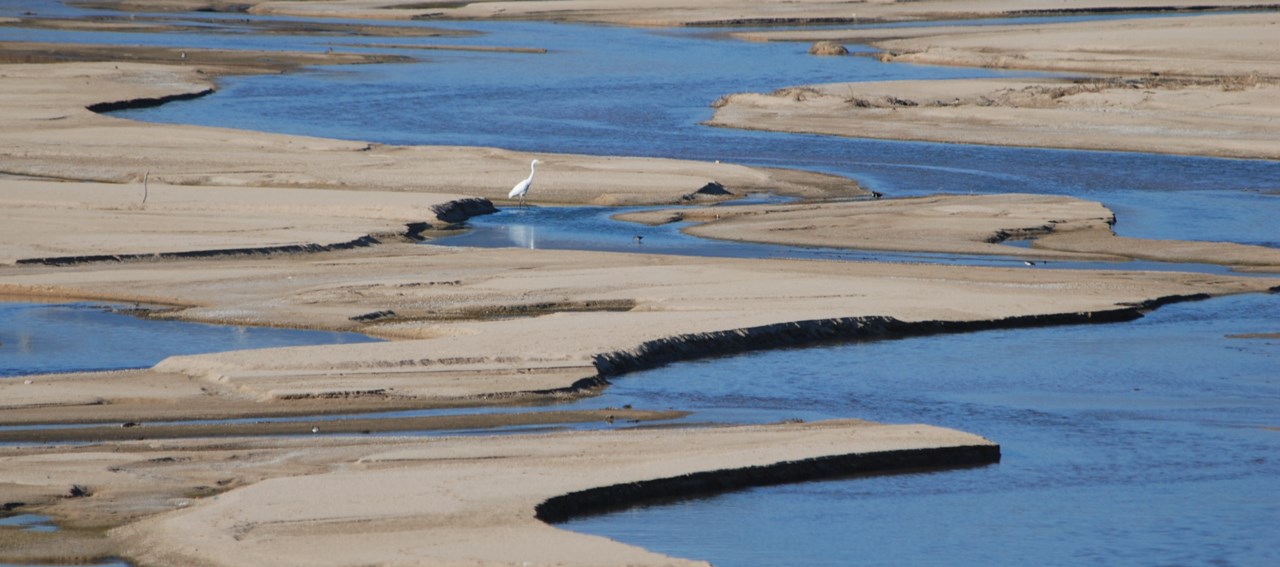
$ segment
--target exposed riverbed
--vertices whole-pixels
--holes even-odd
[[[955,563],[1032,563],[1051,557],[1066,563],[1275,563],[1276,482],[1280,388],[1273,374],[1280,348],[1275,340],[1226,338],[1228,334],[1273,332],[1280,313],[1274,294],[1169,306],[1135,323],[979,333],[778,352],[672,366],[620,379],[591,405],[693,409],[690,421],[757,422],[849,416],[882,421],[934,423],[984,434],[1004,445],[1005,462],[995,467],[938,474],[896,476],[765,489],[575,521],[567,527],[723,565],[918,563],[945,556]],[[799,44],[740,44],[695,34],[543,24],[448,24],[495,34],[449,41],[548,48],[548,54],[432,52],[427,63],[327,69],[282,76],[227,78],[220,93],[200,100],[119,114],[136,119],[217,125],[393,143],[486,145],[533,151],[682,157],[812,169],[848,175],[892,196],[948,192],[1032,192],[1066,194],[1101,201],[1118,213],[1120,232],[1131,236],[1220,240],[1276,246],[1280,199],[1273,195],[1280,169],[1276,162],[889,142],[718,130],[697,126],[719,94],[812,82],[990,75],[984,71],[879,64],[870,58],[810,59]],[[20,38],[215,46],[324,48],[336,40],[232,35],[114,34],[38,31]],[[544,213],[509,211],[492,219],[518,245],[546,245],[544,228],[523,229],[519,219]],[[620,242],[660,253],[680,244],[656,232],[631,243],[633,226],[616,225]],[[566,210],[554,214],[600,217],[604,212]],[[47,370],[26,361],[27,372]],[[81,334],[96,336],[91,322]]]

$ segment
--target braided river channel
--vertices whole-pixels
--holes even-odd
[[[971,333],[775,351],[677,364],[620,377],[599,397],[570,405],[692,409],[688,423],[748,423],[852,417],[885,422],[923,422],[979,433],[1003,445],[1002,463],[980,468],[786,485],[653,505],[569,521],[561,526],[723,566],[966,564],[1280,565],[1280,338],[1280,294],[1239,296],[1168,305],[1135,322]],[[814,58],[802,44],[738,42],[710,30],[652,30],[542,23],[429,23],[433,26],[475,30],[480,34],[447,39],[453,44],[545,48],[547,53],[453,52],[367,48],[421,58],[415,63],[316,68],[283,75],[225,78],[214,96],[114,114],[136,120],[198,124],[389,143],[491,146],[525,151],[669,157],[806,169],[847,176],[890,197],[939,193],[1050,193],[1100,201],[1118,215],[1117,232],[1124,236],[1216,240],[1280,247],[1280,162],[885,141],[716,129],[700,125],[719,95],[811,83],[994,76],[989,70],[885,64],[868,57]],[[56,41],[250,49],[357,50],[379,38],[261,35],[244,32],[229,15],[168,15],[199,22],[208,32],[153,34],[4,29],[0,40]],[[610,221],[604,209],[531,209],[474,219],[475,231],[454,245],[583,247],[605,232],[619,235],[603,249],[634,250],[634,228]],[[646,251],[711,255],[1000,264],[1010,259],[846,254],[703,242],[670,230],[646,236]],[[111,349],[93,356],[92,369],[153,363],[114,360]],[[0,360],[8,364],[14,330],[0,326]],[[49,371],[34,358],[4,372],[21,375]],[[90,342],[101,332],[90,329],[60,335]],[[396,44],[439,43],[435,38],[395,38]],[[1148,264],[1108,264],[1110,268],[1171,269]],[[78,307],[43,308],[79,318]]]

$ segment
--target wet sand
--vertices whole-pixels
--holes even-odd
[[[983,464],[999,460],[998,447],[975,435],[927,426],[840,421],[743,427],[634,429],[630,420],[662,419],[665,408],[632,408],[554,416],[546,424],[613,418],[612,430],[486,437],[380,438],[361,434],[399,427],[393,423],[359,423],[356,435],[296,434],[267,425],[172,428],[174,440],[147,438],[150,422],[175,419],[334,414],[373,410],[541,403],[594,394],[611,375],[678,360],[770,347],[991,328],[1127,320],[1167,300],[1267,290],[1280,280],[1170,273],[1046,271],[935,266],[689,258],[561,251],[456,249],[411,243],[421,230],[456,222],[503,198],[534,156],[544,162],[534,200],[544,203],[675,203],[713,179],[737,192],[771,191],[811,198],[865,196],[851,180],[807,173],[675,160],[525,154],[480,148],[400,147],[209,128],[131,123],[89,112],[88,105],[204,92],[217,74],[179,65],[81,62],[0,66],[0,150],[6,170],[0,180],[0,295],[27,298],[88,298],[172,306],[150,316],[226,323],[359,331],[394,339],[384,343],[259,350],[171,358],[148,370],[0,380],[0,415],[6,424],[103,422],[128,440],[0,448],[0,492],[7,509],[50,514],[64,529],[52,534],[0,531],[0,561],[71,561],[119,555],[149,565],[334,565],[379,563],[629,565],[699,564],[553,528],[541,520],[652,498],[842,474]],[[500,414],[468,421],[466,427],[514,426],[527,417]],[[1062,203],[1028,203],[1027,219],[1052,216]],[[1082,201],[1069,204],[1095,220],[1106,210]],[[936,243],[974,229],[930,221],[953,232],[931,238]],[[19,264],[19,260],[73,258],[65,262]],[[59,438],[94,439],[92,430]],[[402,428],[432,428],[428,419]],[[224,437],[282,433],[283,437]]]
[[[1280,249],[1220,242],[1161,240],[1120,237],[1114,234],[1115,215],[1099,203],[1062,196],[1011,194],[994,195],[941,195],[913,198],[824,203],[669,209],[619,215],[616,219],[651,224],[694,222],[682,231],[700,237],[787,245],[898,251],[1004,255],[1043,261],[1123,261],[1141,259],[1165,262],[1219,264],[1250,272],[1280,272]]]
[[[767,94],[743,93],[722,98],[711,124],[720,126],[863,137],[982,144],[1169,153],[1241,158],[1280,159],[1280,102],[1280,46],[1273,39],[1280,15],[1265,13],[1026,25],[750,33],[739,36],[746,39],[800,41],[830,40],[871,44],[885,51],[883,61],[1061,72],[1086,75],[1079,79],[991,79],[830,84],[792,87]]]
[[[638,430],[515,436],[420,439],[316,436],[289,438],[123,442],[87,447],[5,449],[0,455],[0,485],[7,497],[43,504],[41,511],[56,516],[64,527],[62,534],[6,533],[5,556],[61,559],[118,553],[148,565],[357,565],[380,564],[593,565],[706,565],[698,561],[664,556],[602,538],[564,531],[542,522],[575,511],[601,510],[603,500],[620,505],[654,490],[668,495],[749,486],[822,475],[823,468],[869,473],[905,467],[931,466],[931,459],[978,465],[999,456],[996,447],[980,437],[922,425],[881,426],[853,420],[822,423],[650,431]],[[63,497],[79,485],[79,497]]]
[[[314,0],[306,2],[266,0],[86,0],[77,2],[84,6],[136,11],[189,11],[199,8],[219,11],[329,18],[444,20],[473,19],[570,21],[638,26],[723,26],[832,24],[1036,15],[1106,13],[1116,10],[1166,12],[1181,10],[1200,11],[1260,5],[1248,0],[1218,0],[1211,2],[1191,0],[1133,0],[1121,3],[1103,0],[1074,1],[1067,5],[1057,0],[971,0],[963,2],[935,0],[856,2],[824,0],[795,0],[745,3],[741,0],[710,0],[694,3],[671,0],[577,0],[521,2],[393,2],[386,0]]]

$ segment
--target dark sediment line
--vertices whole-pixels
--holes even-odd
[[[497,209],[490,200],[483,198],[468,198],[451,201],[435,206],[431,209],[440,221],[449,224],[457,224],[465,221],[472,217],[496,213]]]
[[[1170,6],[1122,6],[1071,8],[1014,10],[1003,13],[1012,16],[1041,16],[1070,15],[1146,13],[1179,13],[1257,11],[1271,11],[1280,9],[1280,4],[1226,5],[1210,5]]]
[[[177,94],[151,98],[141,98],[118,101],[97,103],[85,107],[91,111],[97,113],[105,113],[123,110],[156,107],[173,101],[190,100],[213,94],[216,89],[210,88],[201,91]]]
[[[407,229],[404,236],[412,240],[419,241],[423,240],[422,232],[429,230],[449,228],[464,222],[472,217],[496,213],[497,209],[489,199],[475,197],[455,200],[433,206],[432,210],[439,223],[423,222],[410,223],[406,225]]]
[[[968,19],[981,19],[1085,15],[1115,15],[1124,14],[1271,11],[1280,10],[1280,4],[1230,5],[1152,6],[1118,6],[1048,9],[1032,9],[985,13],[957,12],[924,15],[918,20],[905,17],[891,18],[849,17],[777,17],[739,18],[683,22],[683,27],[724,27],[830,25],[848,24],[866,25],[900,21],[934,21]]]
[[[326,245],[318,244],[306,244],[245,248],[140,254],[92,255],[18,259],[15,264],[39,264],[51,266],[64,266],[100,262],[119,262],[151,260],[193,259],[204,258],[282,254],[312,253],[345,250],[375,245],[381,242],[375,237],[367,235],[350,241]]]
[[[867,18],[839,17],[760,17],[758,18],[741,18],[714,20],[691,21],[682,23],[683,27],[706,27],[773,26],[824,25],[847,24],[860,24],[877,23],[882,20]]]
[[[789,322],[733,330],[681,335],[645,342],[632,349],[599,354],[593,357],[593,362],[601,377],[615,376],[679,361],[774,348],[828,343],[899,338],[937,334],[1091,323],[1123,322],[1140,318],[1146,312],[1170,303],[1207,299],[1209,294],[1193,294],[1182,296],[1168,296],[1108,310],[1084,312],[1021,316],[990,320],[964,321],[931,321],[907,322],[884,316],[851,317]]]
[[[918,470],[985,465],[1000,462],[1000,448],[997,444],[846,454],[742,468],[694,473],[680,476],[601,487],[571,493],[549,499],[535,507],[536,518],[546,522],[560,522],[573,517],[613,511],[641,503],[721,493],[745,488],[869,474],[878,474]]]
[[[331,244],[318,244],[314,243],[290,245],[139,254],[120,254],[86,255],[18,259],[15,263],[21,265],[38,264],[52,266],[66,266],[86,263],[186,259],[279,254],[295,254],[328,252],[372,246],[382,242],[376,235],[366,235],[350,241]],[[440,220],[447,225],[456,224],[474,216],[496,212],[495,208],[489,200],[481,198],[465,198],[437,205],[432,209]],[[429,222],[407,224],[405,232],[399,235],[414,240],[421,240],[421,232],[434,227]]]
[[[619,422],[619,426],[684,418],[689,412],[674,410],[608,409],[469,414],[386,418],[381,417],[330,419],[217,423],[148,423],[144,421],[131,421],[70,427],[0,430],[0,443],[32,444],[204,438],[313,435],[366,435],[392,433],[437,432],[487,429],[497,431],[505,429],[535,426],[564,427],[575,424],[608,423]],[[381,390],[337,393],[308,399],[365,397],[375,399],[390,399],[395,397]]]

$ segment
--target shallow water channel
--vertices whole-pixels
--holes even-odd
[[[167,320],[142,319],[129,313],[130,306],[86,302],[50,304],[13,302],[0,302],[0,378],[35,374],[147,368],[172,355],[194,354],[245,349],[320,344],[367,342],[377,340],[361,334],[238,326],[213,325]]]
[[[754,422],[841,417],[935,424],[980,433],[1002,444],[1004,459],[999,465],[959,471],[899,475],[764,488],[574,520],[564,526],[723,566],[894,564],[1278,564],[1280,445],[1280,340],[1226,336],[1280,331],[1280,295],[1251,295],[1172,305],[1132,323],[985,332],[770,352],[678,364],[616,379],[603,396],[573,406],[693,409],[689,422]],[[696,125],[710,115],[709,103],[725,93],[818,82],[990,76],[990,71],[881,64],[869,58],[811,58],[801,44],[752,44],[716,39],[710,31],[661,31],[535,23],[431,23],[488,33],[464,38],[396,38],[394,42],[546,47],[546,54],[401,51],[424,61],[400,65],[321,68],[302,73],[225,79],[218,95],[119,115],[144,120],[203,124],[393,143],[482,145],[533,151],[678,157],[809,169],[850,176],[888,195],[1017,192],[1064,194],[1101,201],[1117,212],[1121,235],[1280,245],[1280,162],[879,141],[713,129]],[[631,240],[640,228],[606,221],[607,210],[568,209],[503,212],[474,222],[479,229],[460,244],[576,247],[593,231],[610,233],[614,248],[652,252],[765,257],[799,252],[695,242],[667,227],[644,233],[643,245]],[[383,38],[306,38],[233,33],[213,27],[208,34],[127,34],[0,30],[0,38],[226,47],[323,49],[333,44],[388,43]],[[1009,258],[914,257],[894,260],[1001,264]],[[831,259],[859,260],[868,254],[830,251]]]

